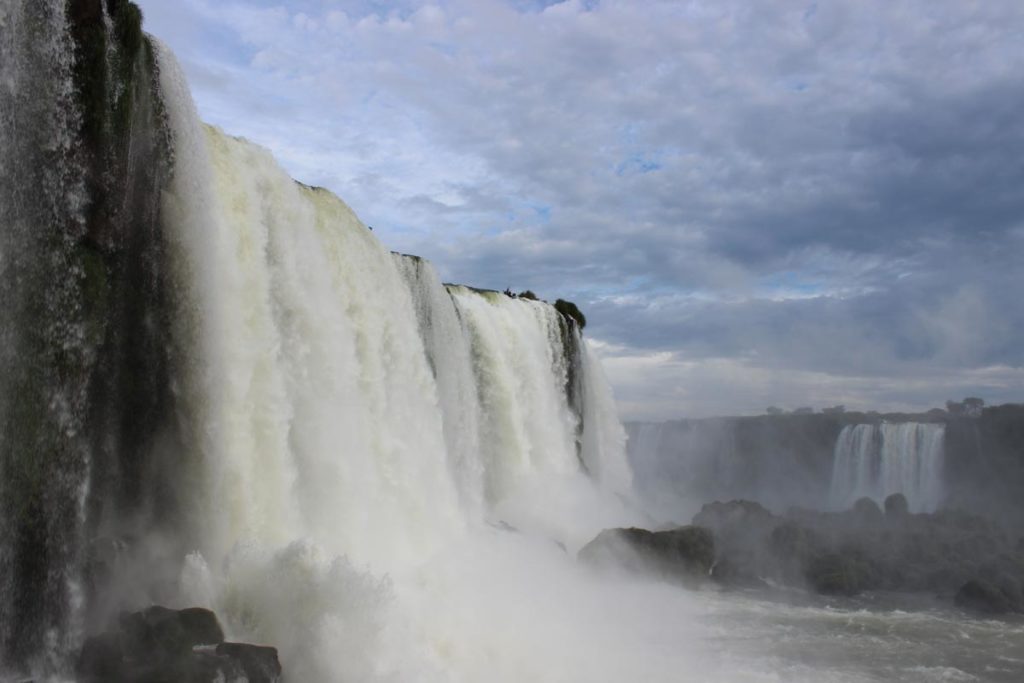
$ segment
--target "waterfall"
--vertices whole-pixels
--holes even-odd
[[[607,490],[616,494],[621,498],[628,498],[633,486],[633,473],[626,455],[627,434],[619,420],[610,385],[598,358],[591,347],[583,342],[577,329],[572,331],[577,337],[577,348],[583,348],[581,374],[583,382],[583,411],[582,458],[594,478]]]
[[[411,294],[421,337],[424,343],[426,355],[436,382],[449,464],[464,505],[475,515],[482,514],[484,508],[483,463],[479,456],[481,445],[480,429],[481,411],[469,335],[452,297],[441,283],[433,267],[428,261],[414,256],[395,254],[394,258]]]
[[[175,148],[175,174],[164,198],[163,219],[177,291],[174,337],[184,444],[183,467],[194,487],[192,522],[185,531],[195,549],[181,570],[181,601],[214,606],[236,632],[280,645],[285,668],[300,681],[372,677],[382,640],[399,639],[399,649],[420,648],[436,627],[434,610],[418,610],[423,583],[444,550],[487,534],[484,524],[538,526],[561,543],[577,546],[592,535],[601,515],[568,529],[557,511],[535,513],[537,500],[549,494],[576,502],[629,487],[622,435],[607,385],[577,328],[548,304],[440,282],[432,266],[422,259],[389,253],[341,200],[324,190],[292,182],[265,150],[200,123],[172,54],[160,48],[161,81]],[[396,631],[396,623],[409,623],[417,634]]]
[[[890,494],[901,493],[907,498],[910,509],[915,512],[933,512],[940,506],[943,497],[944,425],[928,423],[884,423],[880,425],[867,424],[849,425],[841,431],[835,446],[833,473],[830,494],[830,504],[833,509],[846,509],[859,498],[868,497],[880,503]]]
[[[0,675],[67,678],[84,636],[107,628],[120,612],[155,603],[216,608],[231,635],[276,645],[292,681],[407,680],[433,666],[444,681],[450,666],[493,676],[493,662],[462,652],[458,664],[442,665],[454,638],[477,639],[489,653],[507,648],[509,641],[460,621],[490,580],[490,569],[519,566],[523,552],[556,573],[600,528],[638,522],[620,499],[631,487],[622,431],[606,379],[576,323],[546,303],[441,282],[429,261],[390,253],[338,197],[291,180],[267,151],[200,122],[180,67],[169,50],[141,33],[138,10],[129,2],[82,3],[19,1],[0,9],[0,152],[19,163],[0,167],[0,288],[6,304],[0,330]],[[565,610],[560,627],[574,629],[574,610]],[[518,620],[518,604],[494,604]],[[454,622],[438,618],[455,603]]]
[[[335,554],[351,554],[385,567],[423,553],[458,521],[458,509],[449,469],[436,382],[431,374],[408,287],[389,253],[342,202],[325,191],[294,183],[264,150],[197,123],[170,55],[161,53],[162,73],[169,102],[179,164],[168,200],[168,232],[176,243],[176,269],[186,300],[182,317],[193,316],[189,329],[180,330],[183,360],[191,395],[185,403],[196,432],[189,451],[200,461],[204,528],[200,547],[219,562],[241,540],[276,545],[295,538],[321,539]]]
[[[498,501],[512,494],[520,480],[535,474],[554,475],[575,471],[577,467],[575,436],[578,417],[571,411],[564,389],[568,367],[562,354],[558,314],[550,306],[528,300],[512,299],[498,292],[481,292],[457,286],[449,289],[469,331],[473,362],[478,379],[482,418],[480,456],[483,464],[485,496],[492,501]]]

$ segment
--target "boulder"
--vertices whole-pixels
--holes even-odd
[[[276,683],[281,680],[282,672],[275,648],[225,642],[224,634],[215,613],[201,608],[174,610],[156,605],[137,612],[122,614],[115,629],[86,639],[78,659],[77,667],[80,683],[242,683]]]
[[[885,516],[890,519],[902,519],[907,517],[909,513],[909,505],[905,496],[900,493],[896,493],[887,497],[884,502]]]
[[[963,609],[984,614],[1004,614],[1012,612],[1019,606],[1014,604],[1013,598],[998,586],[991,582],[984,579],[973,579],[966,582],[957,592],[954,599],[955,604]]]
[[[580,550],[578,558],[581,562],[601,567],[615,567],[639,573],[652,574],[662,578],[678,580],[688,583],[708,578],[715,561],[715,549],[714,538],[709,530],[696,526],[686,526],[675,529],[657,532],[636,528],[606,529]]]
[[[120,624],[123,645],[127,653],[160,658],[176,658],[188,653],[197,645],[217,645],[225,641],[224,634],[215,614],[209,610],[198,608],[174,610],[159,606],[153,606],[138,612],[122,614]]]
[[[865,590],[876,588],[880,582],[878,570],[871,561],[858,552],[848,550],[824,554],[813,559],[805,566],[805,578],[817,593],[828,595],[843,595],[850,596],[858,594]]]
[[[851,515],[857,523],[868,526],[877,525],[883,521],[884,515],[877,502],[870,498],[866,497],[862,497],[855,502],[851,510]]]
[[[282,673],[282,669],[276,648],[239,643],[231,643],[225,642],[217,646],[216,653],[239,663],[249,683],[273,683],[280,680]]]
[[[725,587],[749,587],[775,583],[809,589],[822,594],[851,596],[867,591],[923,592],[955,600],[961,606],[988,613],[1024,612],[1024,553],[1017,535],[1008,535],[1001,524],[960,510],[946,509],[933,513],[910,514],[905,496],[896,493],[885,500],[884,511],[872,499],[860,499],[846,512],[829,512],[792,508],[781,518],[755,502],[743,500],[705,504],[690,527],[655,532],[638,529],[606,530],[580,552],[580,559],[595,564],[613,565],[687,581],[708,577]],[[715,555],[709,567],[706,552]]]

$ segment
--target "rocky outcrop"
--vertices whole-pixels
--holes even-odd
[[[580,550],[578,558],[582,563],[601,568],[616,568],[691,585],[709,578],[715,557],[714,538],[709,530],[695,526],[686,526],[666,531],[652,531],[636,528],[606,529]]]
[[[281,680],[282,672],[275,648],[226,642],[223,631],[214,612],[199,608],[176,610],[154,606],[141,611],[122,615],[116,628],[87,639],[80,653],[77,669],[81,683],[243,683],[276,683]]]
[[[954,602],[962,608],[988,613],[1024,612],[1024,554],[1021,542],[987,519],[961,512],[945,510],[932,514],[910,514],[904,497],[897,494],[885,500],[884,511],[873,501],[862,499],[846,512],[832,514],[796,508],[779,517],[753,501],[714,502],[705,506],[693,519],[694,526],[660,532],[632,529],[605,530],[580,552],[580,561],[617,567],[675,579],[705,577],[725,586],[755,586],[770,583],[799,587],[824,595],[852,596],[869,590],[929,593]]]
[[[712,532],[716,542],[716,554],[711,574],[716,581],[729,585],[759,585],[764,582],[754,569],[766,563],[764,545],[759,541],[774,530],[777,524],[775,516],[760,504],[750,501],[734,501],[727,503],[717,502],[705,505],[693,519],[693,523]]]
[[[955,604],[964,609],[985,614],[1003,614],[1013,612],[1024,612],[1024,597],[1020,580],[1011,576],[1004,574],[993,581],[982,579],[972,579],[965,583],[957,592],[955,596]]]

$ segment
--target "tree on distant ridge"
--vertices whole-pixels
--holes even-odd
[[[980,417],[982,413],[985,403],[983,399],[976,397],[965,397],[962,402],[957,402],[949,400],[946,403],[947,412],[952,416],[975,417]]]
[[[985,403],[983,399],[976,397],[967,397],[962,402],[964,410],[964,414],[969,417],[980,417]]]

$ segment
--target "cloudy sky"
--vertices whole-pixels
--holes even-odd
[[[532,289],[544,298],[575,299],[589,316],[588,335],[601,352],[625,419],[760,413],[767,405],[899,409],[927,408],[974,394],[994,403],[1024,400],[1024,4],[1018,0],[657,1],[653,0],[440,0],[435,3],[364,0],[139,0],[150,30],[179,54],[204,119],[270,148],[295,178],[336,191],[390,248],[431,258],[446,279],[496,289]]]

